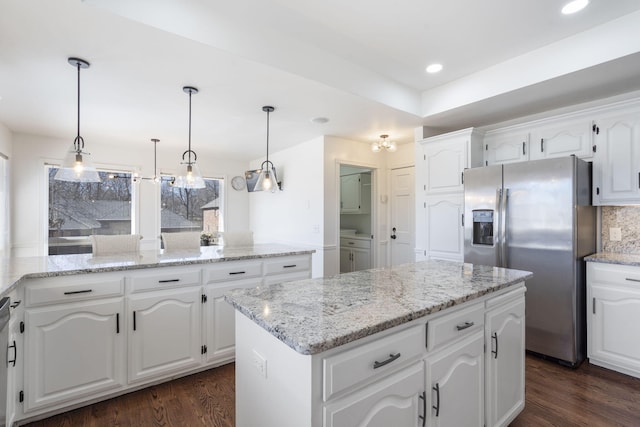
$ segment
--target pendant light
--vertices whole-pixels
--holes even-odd
[[[385,134],[380,135],[381,141],[374,142],[372,145],[372,152],[379,152],[383,150],[391,152],[395,152],[397,149],[396,143],[392,141],[386,141],[389,135]]]
[[[137,183],[141,181],[139,180],[149,180],[153,182],[154,183],[158,183],[161,181],[161,177],[158,175],[157,168],[157,143],[161,140],[154,138],[150,139],[154,144],[154,173],[153,177],[140,177],[136,175],[134,175],[133,179],[134,183]],[[173,182],[173,178],[171,178],[172,183]]]
[[[192,94],[197,94],[199,89],[189,86],[183,87],[183,91],[189,95],[189,122],[188,149],[182,154],[182,161],[178,167],[178,173],[175,178],[174,187],[192,189],[206,188],[205,182],[201,175],[198,167],[196,163],[197,157],[196,153],[191,148],[191,100]],[[185,160],[185,155],[188,158]]]
[[[96,169],[90,160],[90,153],[84,151],[84,140],[80,134],[80,70],[89,68],[90,63],[80,58],[70,57],[68,60],[69,64],[77,68],[77,135],[71,147],[67,153],[61,167],[53,178],[57,180],[79,182],[100,182],[101,180]]]
[[[262,163],[258,179],[256,183],[256,190],[269,191],[274,192],[278,189],[281,190],[281,183],[278,181],[275,167],[269,159],[269,121],[270,113],[276,109],[271,106],[263,106],[262,110],[267,113],[266,138],[266,160]]]

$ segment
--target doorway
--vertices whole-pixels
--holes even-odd
[[[374,183],[375,170],[369,167],[345,164],[339,164],[339,252],[339,273],[344,273],[372,268],[375,266],[374,258],[375,248],[373,242],[373,231],[375,222]]]
[[[390,262],[391,266],[407,263],[415,261],[415,255],[414,251],[415,243],[415,192],[414,186],[415,176],[415,167],[406,167],[391,170],[391,175],[390,226]]]

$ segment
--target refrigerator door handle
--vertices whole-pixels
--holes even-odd
[[[502,225],[502,214],[501,209],[502,203],[503,191],[501,187],[496,190],[496,210],[497,226],[494,233],[495,244],[496,266],[502,267],[502,249],[501,251],[502,239],[501,233]]]
[[[501,226],[500,235],[500,245],[499,252],[500,250],[501,267],[508,268],[509,265],[507,255],[507,235],[506,235],[508,216],[508,211],[507,213],[508,205],[509,189],[505,188],[502,192],[501,196],[500,219],[500,228]]]

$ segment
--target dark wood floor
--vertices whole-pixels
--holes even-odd
[[[579,426],[624,426],[633,427],[640,426],[640,380],[586,363],[574,370],[528,355],[526,362],[526,408],[511,425],[511,427],[533,426],[537,427],[552,426],[558,427]],[[221,367],[132,393],[29,424],[30,427],[75,427],[138,426],[142,427],[169,426],[191,426],[232,427],[235,423],[234,381],[235,369],[233,363]]]

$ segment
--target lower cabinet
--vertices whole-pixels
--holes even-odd
[[[400,371],[340,400],[325,406],[323,415],[324,421],[324,427],[341,427],[364,426],[371,427],[412,426],[423,425],[422,421],[425,411],[424,382],[424,362],[420,361]]]
[[[202,298],[201,287],[194,287],[165,290],[132,295],[127,298],[127,305],[129,320],[128,343],[128,383],[134,383],[150,378],[161,378],[194,368],[200,365],[204,349],[201,343],[201,312]]]
[[[342,237],[340,247],[340,272],[344,273],[363,270],[371,268],[371,240],[348,238]]]
[[[126,384],[124,359],[125,333],[122,325],[124,308],[123,298],[110,298],[110,299],[62,304],[26,310],[24,386],[26,390],[23,410],[26,412],[63,403],[70,404],[83,401],[89,396],[118,389]]]
[[[468,337],[426,358],[427,374],[427,383],[429,387],[427,391],[427,425],[440,427],[483,426],[484,420],[484,334],[481,330]]]
[[[525,399],[525,355],[523,349],[525,345],[525,300],[519,297],[523,292],[514,295],[510,293],[489,302],[485,323],[485,343],[487,350],[485,358],[486,406],[485,406],[487,426],[506,426],[524,409]]]
[[[640,322],[640,267],[611,264],[587,262],[587,354],[590,363],[611,369],[640,378],[640,332],[637,326]]]

